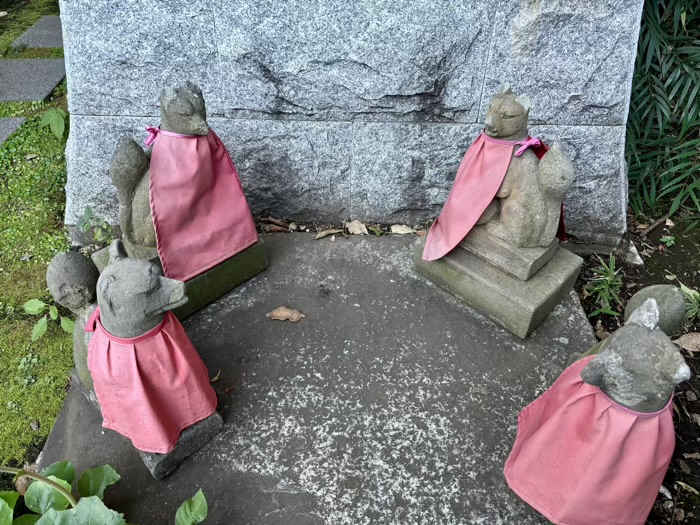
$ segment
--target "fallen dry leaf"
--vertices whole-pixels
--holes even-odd
[[[224,389],[224,393],[228,394],[236,389],[237,388],[233,386],[229,386]]]
[[[289,226],[289,223],[285,221],[271,217],[261,218],[261,222],[273,224],[286,228],[290,227]]]
[[[679,523],[683,522],[685,518],[685,513],[683,509],[678,507],[676,507],[674,511],[674,521],[676,521]]]
[[[427,235],[427,231],[425,230],[419,230],[415,232],[419,237],[423,237]]]
[[[688,333],[673,341],[679,346],[690,353],[700,352],[700,333],[694,332],[692,333]]]
[[[264,315],[270,319],[283,321],[288,320],[294,323],[298,322],[307,316],[297,310],[289,308],[285,306],[281,306]]]
[[[263,231],[267,232],[268,233],[277,233],[288,232],[288,227],[286,227],[280,226],[276,224],[264,224],[263,227]]]
[[[595,330],[595,334],[596,336],[599,340],[603,340],[609,337],[610,333],[602,326],[602,321],[598,320],[596,324]]]
[[[416,233],[414,229],[406,225],[397,224],[391,226],[390,230],[392,234],[400,234],[400,235]]]
[[[338,234],[342,233],[342,229],[329,229],[321,231],[315,236],[315,238],[313,239],[317,240],[321,239],[330,235]]]
[[[675,223],[670,219],[666,219],[665,225],[670,228],[675,226]]]
[[[681,469],[685,474],[690,475],[691,473],[691,471],[689,467],[683,460],[679,460],[679,464]]]
[[[354,220],[345,224],[345,226],[349,234],[356,235],[368,235],[368,231],[365,225],[361,222],[357,220]]]
[[[698,452],[694,452],[696,453],[684,453],[683,456],[687,459],[693,459],[700,460],[700,453]]]
[[[8,12],[6,11],[0,11],[0,18],[4,17],[8,15]]]
[[[333,235],[330,240],[332,242],[336,241],[336,237],[337,236]]]
[[[219,369],[217,373],[214,377],[210,379],[210,383],[212,383],[212,384],[218,381],[221,377],[221,370]]]
[[[660,493],[669,500],[671,500],[673,499],[671,494],[669,490],[664,486],[662,485],[659,490]]]
[[[689,485],[685,483],[676,480],[675,484],[687,491],[693,493],[697,495],[700,495],[700,493],[696,489]]]
[[[687,391],[686,392],[686,398],[689,400],[687,401],[694,402],[698,400],[697,396],[693,391],[689,390]]]
[[[38,155],[36,154],[27,154],[26,156],[25,154],[25,159],[28,160],[32,160],[38,158]]]
[[[640,252],[640,255],[647,257],[651,257],[653,253],[653,251],[649,251],[651,250],[645,248],[645,249]]]
[[[649,224],[645,224],[643,223],[637,225],[637,231],[641,231],[646,230],[649,226]]]
[[[700,425],[700,415],[696,413],[693,413],[692,412],[691,417],[696,424]]]

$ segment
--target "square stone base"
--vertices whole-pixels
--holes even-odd
[[[475,226],[458,246],[478,256],[509,274],[514,276],[521,280],[527,280],[552,259],[557,250],[559,240],[555,239],[548,247],[520,248],[490,233],[485,226]]]
[[[201,274],[191,279],[185,283],[188,302],[184,305],[174,310],[174,314],[181,320],[185,318],[256,275],[268,267],[264,249],[264,244],[262,240],[258,240],[258,242],[250,247]],[[109,261],[109,249],[105,248],[93,254],[92,258],[101,273]],[[160,266],[160,261],[157,256],[149,260]]]
[[[573,286],[583,263],[581,258],[561,248],[557,248],[553,258],[528,280],[524,281],[509,275],[470,252],[458,247],[441,259],[430,262],[422,261],[425,242],[424,238],[417,246],[414,256],[414,266],[416,271],[470,306],[521,338],[526,338],[544,319],[569,291]]]

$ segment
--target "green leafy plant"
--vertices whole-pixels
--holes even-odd
[[[113,232],[111,227],[107,221],[101,217],[97,216],[89,206],[87,206],[82,216],[77,223],[77,226],[81,232],[86,234],[92,231],[93,239],[100,244],[107,244],[111,241]]]
[[[646,0],[640,33],[626,137],[630,188],[630,203],[635,213],[640,214],[646,209],[656,210],[661,200],[669,207],[669,216],[683,209],[688,213],[688,228],[700,225],[700,100],[700,1],[666,1]]]
[[[65,129],[67,115],[66,111],[59,107],[52,107],[44,113],[40,122],[40,127],[49,127],[52,133],[60,140],[62,140]]]
[[[84,471],[77,482],[78,496],[73,494],[72,485],[77,473],[74,467],[68,460],[52,464],[38,473],[16,468],[0,466],[0,472],[14,475],[16,481],[22,478],[28,478],[32,480],[24,494],[14,491],[0,491],[0,525],[127,525],[123,515],[109,508],[102,501],[106,489],[121,479],[117,473],[109,464]],[[207,501],[200,489],[194,496],[183,503],[178,510],[175,519],[176,525],[195,525],[204,521],[208,513]],[[14,517],[20,497],[31,513]]]
[[[670,280],[676,280],[678,283],[681,291],[685,297],[686,309],[685,320],[692,323],[700,318],[700,291],[690,288],[685,285],[673,274],[667,273],[666,278]]]
[[[660,238],[660,242],[664,244],[666,247],[670,247],[674,246],[676,242],[675,240],[675,236],[671,235],[667,235]]]
[[[24,310],[27,314],[34,315],[43,315],[36,323],[32,329],[31,340],[35,341],[39,339],[45,334],[48,327],[49,319],[60,323],[61,328],[66,332],[71,334],[73,333],[74,323],[70,318],[59,314],[59,312],[56,306],[47,304],[38,299],[31,299],[22,306]]]
[[[616,269],[616,262],[614,254],[610,254],[607,264],[600,256],[596,255],[600,264],[592,270],[594,275],[584,287],[585,293],[589,295],[595,295],[595,300],[599,308],[590,313],[588,317],[593,317],[602,313],[614,316],[621,315],[613,309],[613,306],[618,306],[622,303],[619,294],[623,285],[622,279],[619,275],[619,269]]]

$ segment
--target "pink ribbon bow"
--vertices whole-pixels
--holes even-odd
[[[150,133],[147,137],[144,142],[145,147],[150,147],[155,140],[157,135],[160,131],[159,127],[148,126],[147,125],[145,129]]]
[[[522,146],[516,151],[515,156],[518,157],[522,155],[528,148],[533,147],[538,147],[541,145],[541,141],[537,138],[530,138],[524,141],[516,142],[516,145]]]

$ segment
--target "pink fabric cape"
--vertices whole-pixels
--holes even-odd
[[[521,146],[515,154],[519,156],[527,147],[531,147],[539,159],[550,149],[538,140],[530,137],[523,141],[508,141],[495,139],[481,133],[466,152],[460,165],[452,188],[440,214],[429,231],[423,254],[423,260],[432,261],[441,258],[455,248],[476,224],[478,220],[496,195],[504,179],[516,146]]]
[[[185,281],[209,269],[257,242],[258,236],[250,210],[235,167],[223,143],[212,129],[206,136],[194,136],[182,135],[149,127],[151,134],[145,144],[154,143],[150,163],[150,203],[156,234],[158,251],[165,275],[170,278]]]
[[[643,525],[654,503],[674,451],[675,437],[670,400],[664,409],[654,413],[639,413],[616,404],[597,387],[583,383],[579,372],[596,356],[591,356],[578,361],[565,370],[552,387],[523,410],[518,417],[518,433],[504,471],[509,486],[516,494],[556,525]]]
[[[93,378],[95,390],[103,415],[103,426],[116,431],[130,439],[137,449],[148,452],[167,453],[173,449],[183,429],[213,414],[217,405],[216,395],[210,384],[208,371],[176,317],[169,311],[158,326],[137,338],[122,338],[111,335],[101,325],[99,307],[89,319],[85,331],[94,332],[89,344],[88,366]]]

